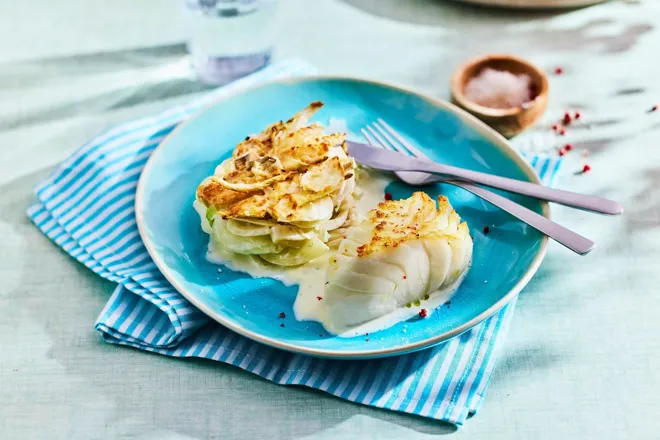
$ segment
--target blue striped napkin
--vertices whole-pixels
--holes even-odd
[[[231,332],[208,318],[186,301],[161,275],[147,253],[139,237],[133,212],[134,194],[140,172],[151,152],[172,129],[207,103],[225,94],[268,80],[314,73],[314,69],[302,62],[288,61],[271,67],[215,91],[201,100],[117,127],[90,141],[59,165],[52,175],[35,189],[38,202],[28,210],[29,218],[53,241],[80,262],[102,277],[119,284],[95,324],[106,342],[134,347],[171,356],[208,358],[237,366],[279,384],[309,386],[358,403],[425,416],[460,425],[479,408],[514,309],[515,300],[492,317],[469,331],[441,345],[413,354],[380,360],[360,361],[336,361],[313,358],[272,349]],[[546,184],[551,184],[560,164],[557,158],[529,156],[531,162]]]

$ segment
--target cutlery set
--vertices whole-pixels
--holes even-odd
[[[555,189],[532,183],[442,164],[433,161],[416,148],[381,118],[377,121],[361,130],[369,145],[351,141],[346,141],[350,155],[358,162],[378,170],[391,171],[402,181],[412,186],[420,186],[438,182],[448,183],[470,192],[505,211],[571,250],[581,255],[589,253],[595,246],[594,242],[509,199],[477,185],[481,185],[560,204],[574,208],[606,215],[620,215],[624,208],[618,203],[604,198]]]

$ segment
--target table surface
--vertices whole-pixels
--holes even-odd
[[[581,258],[552,243],[542,267],[520,297],[507,341],[481,411],[460,430],[431,420],[360,406],[311,390],[276,385],[229,366],[197,360],[179,360],[104,344],[92,326],[113,287],[65,255],[30,224],[23,211],[33,201],[32,188],[60,161],[91,136],[119,122],[187,101],[203,90],[196,82],[167,68],[185,56],[184,36],[175,0],[76,0],[12,2],[0,0],[0,297],[0,439],[86,439],[127,437],[145,439],[237,438],[348,439],[415,439],[447,434],[466,439],[558,438],[657,439],[660,428],[660,294],[660,191],[660,114],[647,111],[660,100],[660,1],[612,2],[569,12],[498,12],[437,0],[282,0],[277,56],[305,58],[325,72],[364,76],[403,84],[445,98],[451,71],[464,59],[487,52],[509,52],[526,57],[548,71],[562,65],[565,74],[551,77],[550,108],[536,130],[514,141],[523,148],[544,148],[554,141],[547,127],[568,108],[581,110],[584,123],[570,129],[564,141],[575,145],[561,176],[560,187],[616,198],[628,209],[623,217],[604,217],[553,207],[554,218],[599,242],[597,250]],[[588,161],[593,171],[583,175],[575,173]]]

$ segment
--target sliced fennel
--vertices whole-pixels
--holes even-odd
[[[296,211],[292,213],[290,217],[288,216],[277,220],[289,223],[304,222],[327,221],[332,217],[334,210],[334,206],[331,197],[327,196],[307,203],[298,207]]]
[[[325,222],[321,220],[316,220],[318,221],[293,221],[289,223],[300,228],[307,229],[312,229],[320,226],[324,224]]]
[[[349,211],[347,208],[338,212],[334,217],[323,224],[323,229],[327,231],[331,231],[340,227],[345,223],[348,217]]]
[[[238,236],[247,237],[262,236],[270,234],[270,227],[262,225],[259,225],[238,220],[229,219],[226,225],[228,230],[233,234]]]
[[[285,225],[278,225],[271,228],[270,231],[271,237],[273,242],[278,243],[284,241],[301,241],[311,239],[315,234],[313,230],[307,230],[293,226]]]
[[[215,235],[218,242],[223,248],[235,253],[248,255],[259,254],[276,254],[282,251],[283,247],[277,244],[273,243],[268,235],[263,236],[243,237],[232,234],[227,227],[227,221],[218,219],[215,223],[214,228]]]
[[[279,224],[274,220],[270,220],[251,218],[238,218],[237,220],[247,223],[264,226],[275,226]]]
[[[321,240],[314,236],[313,238],[306,240],[300,248],[289,248],[279,253],[260,254],[261,258],[273,264],[284,266],[297,266],[308,262],[319,257],[329,249]]]

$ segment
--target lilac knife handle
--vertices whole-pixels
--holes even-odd
[[[617,215],[623,213],[623,207],[617,202],[595,196],[584,195],[567,191],[559,190],[536,184],[479,172],[436,163],[428,160],[418,159],[414,161],[419,164],[414,171],[420,171],[440,174],[478,184],[540,199],[592,212],[611,215]]]
[[[514,216],[571,250],[581,255],[585,255],[591,251],[595,246],[594,242],[568,229],[529,209],[511,200],[478,186],[469,183],[451,180],[446,182],[464,189],[472,193]]]

